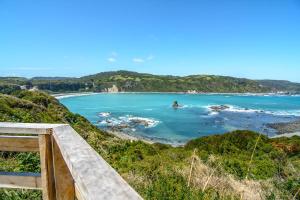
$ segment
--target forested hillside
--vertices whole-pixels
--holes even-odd
[[[266,87],[270,88],[274,91],[289,91],[300,92],[300,83],[294,83],[289,81],[279,80],[259,80],[258,82]]]
[[[240,93],[251,92],[255,93],[268,92],[276,92],[280,91],[291,92],[300,92],[300,84],[286,81],[265,80],[261,81],[223,76],[206,75],[176,76],[165,76],[148,74],[126,71],[116,71],[114,72],[104,72],[97,74],[78,78],[56,77],[37,77],[30,79],[12,77],[0,78],[0,91],[4,91],[3,87],[13,87],[25,85],[29,88],[35,87],[41,90],[52,92],[103,92],[112,91],[137,92],[208,92],[231,93]]]
[[[144,91],[149,92],[153,91],[164,92],[185,92],[189,91],[206,92],[263,92],[268,90],[261,86],[256,82],[251,80],[245,79],[241,79],[230,77],[221,76],[205,75],[198,75],[181,77],[177,76],[162,76],[147,74],[143,74],[134,72],[122,71],[116,72],[107,72],[101,73],[94,75],[80,78],[85,82],[91,82],[96,86],[97,90],[101,90],[104,88],[110,87],[115,84],[121,91]]]
[[[300,195],[296,195],[300,187],[300,137],[271,139],[250,131],[237,131],[225,134],[205,137],[193,140],[182,147],[173,147],[162,144],[148,144],[141,141],[128,141],[119,139],[100,130],[88,122],[84,117],[70,112],[54,98],[45,93],[40,92],[18,91],[10,95],[0,94],[0,121],[25,122],[68,123],[102,156],[146,199],[197,199],[201,200],[216,199],[300,199]],[[1,152],[0,157],[0,171],[39,171],[39,162],[38,155],[34,154]],[[41,199],[41,193],[23,190],[2,190],[0,192],[0,199]],[[258,147],[254,150],[256,142]]]

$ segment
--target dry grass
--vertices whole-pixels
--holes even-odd
[[[204,164],[199,157],[193,157],[194,161],[192,173],[191,178],[191,186],[204,191],[207,189],[211,188],[219,192],[221,198],[230,196],[233,198],[237,198],[245,200],[259,200],[264,199],[265,195],[261,182],[252,180],[243,180],[241,181],[236,179],[231,175],[225,173],[221,168],[217,158],[214,156],[210,156],[207,164]],[[187,167],[178,171],[185,177],[190,177],[190,169],[191,168]]]
[[[125,173],[121,174],[122,177],[130,183],[130,185],[133,185],[137,187],[138,188],[145,188],[150,184],[149,180],[145,177],[132,172],[127,172],[129,173]]]

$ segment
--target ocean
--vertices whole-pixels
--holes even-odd
[[[159,142],[177,145],[183,144],[194,138],[215,134],[221,134],[235,130],[251,130],[261,132],[266,135],[271,136],[276,135],[276,131],[266,125],[270,123],[288,122],[300,120],[300,96],[287,96],[265,95],[243,94],[182,94],[160,93],[102,93],[93,95],[77,96],[71,96],[64,98],[60,98],[60,102],[70,109],[72,112],[80,114],[85,117],[92,123],[102,129],[110,131],[118,131],[133,136]],[[180,107],[176,109],[172,108],[173,101],[178,101]]]

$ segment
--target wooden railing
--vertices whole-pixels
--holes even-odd
[[[91,148],[86,141],[77,134],[69,125],[59,124],[43,124],[21,123],[0,123],[0,151],[27,152],[39,152],[41,163],[41,174],[35,173],[22,173],[0,172],[0,188],[12,188],[41,189],[42,191],[44,200],[69,200],[73,199],[86,200],[107,199],[111,200],[142,199],[122,178],[104,159]]]

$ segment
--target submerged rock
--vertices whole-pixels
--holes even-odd
[[[138,117],[127,115],[126,116],[122,116],[117,118],[113,117],[107,118],[107,117],[103,120],[98,122],[99,124],[108,128],[112,130],[118,130],[120,131],[124,129],[134,129],[138,127],[149,128],[155,127],[159,122],[159,121],[149,118]]]
[[[213,111],[218,112],[231,108],[229,106],[225,105],[218,105],[214,106],[210,106],[209,108]]]
[[[151,126],[150,125],[148,121],[146,120],[137,119],[133,119],[129,121],[134,125],[141,125],[147,127]]]
[[[276,130],[278,134],[292,133],[296,132],[300,132],[300,121],[298,120],[299,121],[289,122],[275,123],[267,124],[267,127],[271,128]]]

